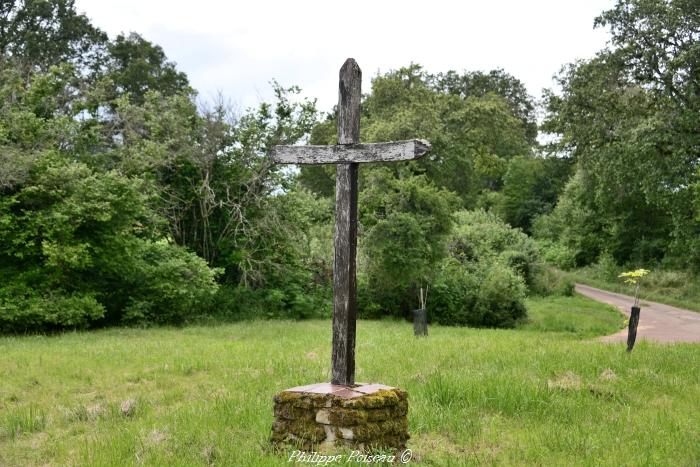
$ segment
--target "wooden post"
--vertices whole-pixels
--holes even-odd
[[[332,353],[332,384],[353,385],[355,380],[356,300],[356,256],[357,232],[358,162],[336,164],[336,217],[334,241],[335,252],[334,271],[334,299]],[[358,144],[360,139],[360,130],[361,71],[354,59],[348,59],[340,69],[338,117],[338,145]]]
[[[629,321],[628,330],[627,347],[627,351],[631,352],[634,346],[636,340],[637,330],[640,314],[640,308],[637,306],[633,306],[631,309],[631,313]]]
[[[421,308],[412,311],[413,316],[414,334],[415,336],[419,337],[428,335],[427,316],[427,311],[425,308]]]

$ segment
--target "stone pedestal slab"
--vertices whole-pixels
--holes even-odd
[[[345,386],[322,383],[288,389],[273,396],[275,420],[272,427],[272,442],[276,444],[288,444],[305,451],[318,450],[330,450],[339,447],[362,450],[377,449],[404,449],[409,438],[407,416],[408,408],[407,393],[400,389],[384,385],[359,383],[352,386]]]

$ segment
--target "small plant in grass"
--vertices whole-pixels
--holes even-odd
[[[3,428],[2,432],[7,436],[14,438],[20,435],[37,432],[43,430],[46,425],[46,415],[43,410],[32,405],[22,408],[10,409],[5,414],[3,422]]]
[[[639,299],[640,285],[641,279],[650,273],[650,271],[646,269],[641,268],[635,270],[621,273],[618,277],[621,278],[625,278],[624,282],[629,284],[634,285],[635,289],[634,298],[634,307],[639,307]]]
[[[626,283],[631,284],[635,286],[634,301],[631,311],[628,327],[627,349],[628,353],[632,351],[636,338],[637,328],[640,316],[639,299],[640,283],[642,278],[649,274],[649,270],[640,268],[636,270],[623,273],[619,275],[620,278],[624,278]]]

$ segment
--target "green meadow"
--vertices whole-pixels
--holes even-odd
[[[622,344],[597,343],[594,336],[611,333],[622,327],[623,317],[614,310],[580,297],[528,300],[530,321],[515,330],[497,330],[431,326],[429,338],[414,339],[410,323],[395,321],[359,321],[357,336],[357,380],[397,385],[409,391],[412,463],[419,465],[698,465],[700,461],[700,346],[639,343],[629,355]],[[134,329],[120,328],[46,336],[0,337],[0,465],[167,465],[286,466],[291,451],[274,451],[269,444],[273,393],[293,386],[329,380],[330,321],[262,321],[169,328]]]

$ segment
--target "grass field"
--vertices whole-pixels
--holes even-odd
[[[622,344],[598,344],[591,336],[615,331],[622,326],[623,317],[608,307],[576,297],[530,300],[531,322],[516,330],[487,330],[431,326],[429,338],[414,339],[410,324],[396,321],[358,322],[357,380],[397,385],[409,391],[412,462],[421,465],[535,464],[546,465],[700,465],[700,346],[637,344],[633,353],[627,355]],[[272,451],[267,441],[271,429],[273,393],[288,387],[329,380],[330,321],[287,322],[258,322],[150,330],[116,329],[54,336],[0,337],[0,465],[222,465],[229,466],[286,465],[289,453]]]

